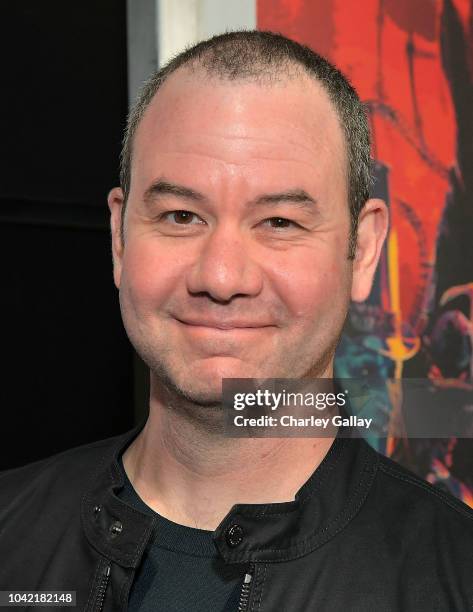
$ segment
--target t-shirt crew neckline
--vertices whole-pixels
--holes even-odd
[[[200,529],[182,525],[174,522],[164,517],[155,511],[145,503],[135,490],[125,471],[121,455],[118,462],[124,478],[124,487],[120,495],[122,499],[143,512],[155,517],[156,523],[154,531],[153,545],[156,545],[171,550],[194,556],[212,558],[218,557],[218,553],[213,540],[213,531]]]

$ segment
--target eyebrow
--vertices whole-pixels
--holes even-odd
[[[251,202],[249,204],[278,204],[282,202],[294,203],[303,207],[313,208],[317,204],[317,200],[311,197],[307,192],[302,189],[295,189],[272,194],[267,194],[260,196]]]
[[[161,195],[169,195],[201,202],[206,200],[205,196],[194,190],[180,185],[171,183],[165,180],[159,179],[150,185],[146,190],[144,194],[144,200],[147,204]]]
[[[190,200],[196,202],[204,202],[209,201],[207,197],[195,190],[163,179],[159,179],[149,186],[144,195],[144,201],[148,204],[161,195],[171,195],[180,198]],[[302,208],[314,209],[318,201],[312,197],[304,189],[290,189],[290,190],[262,195],[248,202],[248,206],[259,205],[276,205],[282,203],[292,203]]]

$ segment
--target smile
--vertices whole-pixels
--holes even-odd
[[[222,333],[235,332],[246,332],[257,331],[271,327],[275,327],[273,325],[263,324],[262,325],[251,323],[244,324],[238,323],[221,322],[201,321],[187,321],[176,319],[180,324],[191,330],[196,330],[213,331]]]

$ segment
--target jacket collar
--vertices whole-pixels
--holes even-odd
[[[291,560],[307,554],[322,545],[345,527],[360,509],[373,482],[379,464],[379,455],[362,439],[341,437],[340,431],[324,459],[290,502],[266,504],[238,504],[233,507],[214,532],[213,537],[217,549],[227,563]],[[115,439],[109,451],[103,458],[82,499],[81,519],[88,542],[103,555],[124,567],[137,568],[155,524],[155,518],[137,510],[118,497],[115,492],[125,485],[119,463],[119,456],[145,426],[143,421],[138,427]]]

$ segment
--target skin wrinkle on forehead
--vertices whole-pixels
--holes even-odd
[[[189,158],[207,159],[212,160],[226,168],[229,175],[235,175],[250,164],[246,163],[227,162],[218,157],[202,154],[185,152],[185,156]],[[256,166],[259,162],[272,161],[283,161],[287,163],[294,163],[306,165],[308,168],[308,176],[317,176],[317,171],[313,166],[311,162],[289,157],[285,157],[283,160],[279,157],[265,157],[259,156],[251,162]],[[179,156],[184,153],[178,152],[174,152],[172,153],[168,153],[164,156],[167,158]],[[136,164],[139,165],[139,160]]]
[[[199,146],[203,149],[205,141],[211,139],[200,138],[192,143],[194,150],[189,152],[189,144],[179,146],[178,142],[182,141],[178,134],[173,134],[176,141],[174,145],[173,154],[180,154],[191,155],[199,157],[206,157],[221,161],[229,166],[233,166],[237,167],[246,164],[235,160],[230,161],[214,157],[209,155],[203,151],[199,151]],[[277,151],[274,143],[267,142],[267,150],[258,154],[255,159],[266,161],[279,160],[282,156],[283,151]],[[306,163],[301,157],[297,157],[293,151],[292,157],[288,157],[285,152],[284,158],[292,161]],[[236,138],[226,137],[221,136],[219,140],[227,140],[236,143]],[[300,146],[301,150],[306,150],[310,155],[314,152],[308,147]],[[242,141],[251,142],[258,140],[255,138],[238,139]],[[291,143],[285,141],[284,146],[291,144],[293,147],[295,143]],[[244,148],[240,146],[239,151],[243,154]],[[259,142],[264,142],[261,138]],[[271,155],[271,151],[275,152]],[[236,149],[235,147],[234,154]]]

